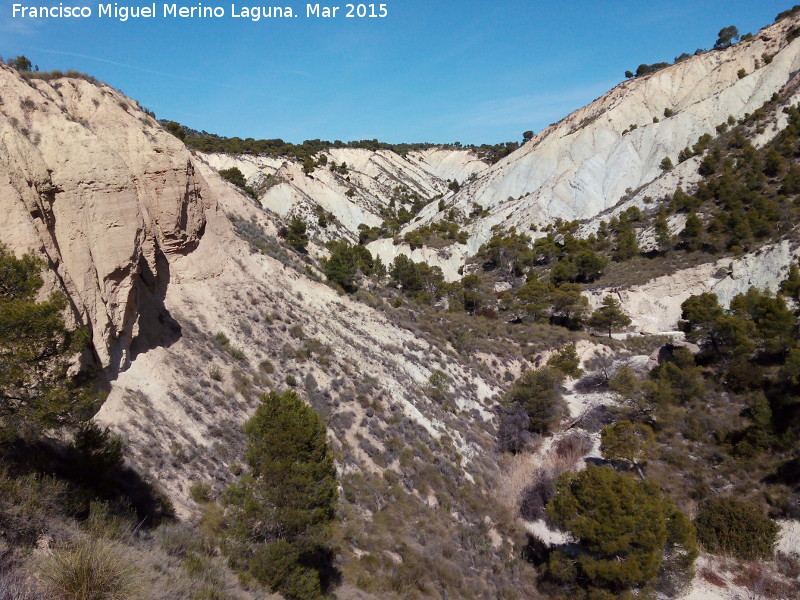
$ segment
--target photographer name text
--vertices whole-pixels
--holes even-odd
[[[95,6],[66,6],[62,3],[49,6],[35,6],[18,3],[11,4],[11,17],[18,20],[39,19],[89,19],[93,18],[125,22],[130,20],[151,19],[222,19],[226,18],[241,19],[257,22],[263,19],[291,19],[295,18],[322,19],[350,18],[355,19],[382,19],[388,17],[388,4],[353,4],[331,5],[316,3],[309,3],[300,8],[268,5],[256,6],[234,4],[224,5],[206,5],[200,2],[193,4],[163,3],[152,2],[148,4],[128,5],[117,3],[101,3]]]

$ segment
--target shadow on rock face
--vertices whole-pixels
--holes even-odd
[[[140,259],[139,273],[136,278],[134,287],[136,298],[134,309],[138,311],[138,334],[131,340],[129,358],[133,360],[140,354],[157,347],[169,347],[180,339],[182,332],[180,324],[172,317],[165,306],[164,301],[170,281],[170,268],[167,258],[157,245],[155,250],[156,260],[156,273],[152,272],[150,266],[144,258]]]

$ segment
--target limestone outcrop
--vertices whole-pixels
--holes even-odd
[[[298,161],[283,157],[213,154],[203,155],[202,159],[212,168],[219,170],[235,167],[241,171],[250,185],[259,192],[259,204],[284,218],[300,216],[314,228],[319,239],[337,239],[343,237],[357,241],[359,225],[375,226],[380,225],[391,200],[398,190],[429,200],[438,195],[453,196],[447,185],[453,180],[463,183],[489,167],[470,150],[433,147],[425,150],[411,151],[403,156],[389,150],[371,150],[355,148],[333,148],[319,155],[325,157],[328,164],[306,174]],[[315,228],[320,209],[334,218],[324,228]],[[341,170],[331,169],[335,163]]]

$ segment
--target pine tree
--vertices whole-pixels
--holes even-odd
[[[355,283],[358,267],[353,249],[347,241],[341,241],[331,244],[331,256],[323,261],[323,272],[329,281],[340,286],[349,293],[355,292],[357,288]]]
[[[330,527],[333,522],[337,497],[337,481],[333,458],[326,439],[326,429],[319,417],[292,390],[281,393],[274,392],[264,395],[254,415],[245,425],[247,440],[246,455],[249,471],[226,490],[223,499],[229,518],[225,548],[233,565],[240,570],[247,571],[257,580],[290,600],[312,600],[321,597],[325,584],[324,575],[330,568]]]
[[[682,319],[678,326],[686,335],[688,340],[697,343],[708,342],[717,349],[718,341],[715,336],[714,323],[716,319],[724,314],[724,310],[719,304],[716,294],[706,292],[702,294],[692,296],[683,302],[681,306],[682,312]]]
[[[308,243],[307,227],[305,222],[298,217],[291,218],[285,237],[286,241],[291,247],[300,252],[304,252]]]
[[[729,47],[734,41],[740,39],[740,35],[737,26],[729,26],[723,28],[719,31],[718,38],[714,46],[715,49],[721,49]]]
[[[796,302],[800,302],[800,269],[797,264],[791,264],[787,277],[780,285],[780,290],[782,294],[791,298]]]
[[[631,259],[640,253],[637,237],[635,231],[628,225],[617,234],[616,245],[612,253],[612,257],[615,261],[620,262]]]
[[[612,296],[606,296],[603,300],[601,307],[594,312],[589,319],[588,325],[594,329],[607,331],[610,339],[613,330],[622,328],[631,324],[631,318],[624,313],[618,300]]]
[[[671,244],[672,239],[667,218],[665,212],[661,211],[656,218],[654,224],[654,228],[658,249],[663,252],[667,250]]]
[[[43,284],[40,273],[44,266],[42,261],[28,254],[18,259],[0,243],[0,439],[10,440],[18,436],[29,437],[37,435],[49,427],[80,422],[86,418],[97,397],[87,385],[68,375],[71,359],[89,342],[85,330],[68,331],[61,315],[68,301],[62,292],[54,292],[45,300],[37,302],[36,297]]]
[[[409,258],[402,254],[396,257],[389,269],[389,273],[391,285],[402,288],[404,292],[420,290],[423,286],[416,264]]]
[[[556,287],[552,288],[550,297],[552,314],[551,321],[555,324],[563,326],[571,329],[578,329],[583,325],[583,321],[588,307],[588,301],[586,297],[581,294],[582,290],[581,286],[577,284],[566,283]]]
[[[601,432],[601,451],[604,457],[613,461],[623,461],[631,464],[637,471],[640,477],[645,479],[640,467],[642,462],[648,459],[655,446],[655,437],[651,428],[645,424],[624,420],[603,428]]]
[[[523,373],[506,395],[505,400],[506,405],[518,405],[524,408],[529,418],[528,426],[530,431],[542,434],[548,433],[567,412],[566,405],[561,393],[561,386],[564,380],[564,375],[559,369],[552,366],[548,366],[538,370],[530,370]]]
[[[581,376],[583,371],[580,367],[581,362],[578,356],[575,343],[566,346],[560,351],[552,355],[547,361],[547,365],[556,368],[565,376],[575,379]]]
[[[698,250],[702,241],[703,227],[703,223],[695,212],[691,212],[687,217],[684,228],[680,235],[687,249],[692,250]]]
[[[556,482],[556,494],[547,507],[547,514],[558,526],[574,535],[579,541],[580,553],[570,567],[567,557],[560,551],[552,552],[548,567],[549,575],[557,580],[579,582],[590,589],[590,597],[618,597],[609,593],[644,587],[659,574],[665,550],[675,546],[681,547],[684,558],[680,567],[689,571],[696,556],[695,532],[687,518],[662,496],[656,485],[634,479],[610,468],[591,466],[577,473],[567,472]]]
[[[796,320],[794,314],[789,310],[783,297],[763,292],[752,286],[746,293],[735,296],[731,301],[730,310],[736,317],[746,320],[751,320],[755,327],[757,336],[764,351],[770,354],[785,354],[796,342],[795,329]]]
[[[783,173],[785,169],[785,161],[782,155],[774,148],[772,148],[767,153],[765,158],[763,172],[770,177],[777,177]]]
[[[582,281],[591,282],[600,277],[608,265],[608,260],[590,249],[584,249],[577,253],[574,258],[574,263],[577,270],[577,278]]]
[[[541,321],[545,319],[550,305],[550,290],[547,284],[542,281],[537,277],[529,275],[528,281],[515,292],[515,306],[524,312],[527,317],[534,321]]]

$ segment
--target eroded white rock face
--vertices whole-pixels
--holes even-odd
[[[241,460],[241,425],[259,403],[259,386],[236,387],[237,376],[253,382],[257,375],[269,381],[258,385],[282,389],[291,375],[304,398],[316,398],[314,406],[331,424],[332,444],[344,452],[343,470],[383,471],[364,449],[366,443],[380,450],[395,433],[385,422],[391,419],[431,441],[448,434],[467,461],[484,456],[486,451],[443,419],[449,416],[423,393],[434,370],[447,373],[456,407],[484,424],[493,419],[490,409],[500,388],[473,368],[461,363],[455,351],[442,352],[412,332],[394,325],[384,313],[349,298],[268,256],[256,252],[235,233],[229,215],[267,234],[275,234],[268,214],[218,176],[206,165],[200,164],[201,172],[221,210],[208,211],[206,230],[196,249],[171,262],[171,280],[163,303],[182,328],[182,335],[172,345],[155,348],[138,356],[129,369],[120,374],[96,419],[121,433],[136,462],[155,477],[170,494],[182,516],[189,513],[189,486],[199,478],[215,482],[231,480],[229,465]],[[313,360],[296,361],[292,355],[312,338],[317,346]],[[369,384],[369,399],[377,408],[367,410],[356,398],[354,387]],[[223,333],[244,358],[237,359],[213,340],[216,333]],[[184,469],[174,467],[176,451],[191,457],[192,466]],[[302,328],[302,339],[293,331]]]
[[[336,173],[323,166],[307,176],[297,161],[266,157],[211,155],[201,157],[216,170],[237,165],[253,187],[265,186],[259,202],[282,217],[300,216],[314,228],[318,207],[333,215],[337,221],[314,233],[322,241],[344,238],[356,240],[359,225],[377,226],[384,219],[381,215],[396,187],[403,186],[427,199],[443,193],[444,210],[435,202],[428,205],[400,235],[453,214],[470,223],[463,227],[469,234],[468,244],[451,246],[442,252],[379,240],[368,249],[389,264],[399,253],[441,267],[448,280],[458,279],[460,267],[491,237],[495,225],[531,233],[557,218],[587,220],[580,230],[585,236],[596,230],[599,222],[633,205],[645,209],[682,186],[689,189],[698,181],[698,157],[678,164],[678,154],[705,134],[715,135],[719,124],[757,110],[777,92],[790,92],[789,104],[800,100],[797,88],[800,66],[800,40],[787,42],[787,31],[800,23],[799,15],[765,28],[752,39],[721,51],[710,51],[644,77],[623,82],[603,96],[545,129],[521,148],[494,165],[488,166],[467,150],[437,148],[410,152],[404,157],[387,150],[333,149],[326,153],[329,163],[348,164],[348,174]],[[758,147],[770,141],[785,123],[786,118],[779,109],[768,127],[753,140]],[[676,167],[665,173],[659,165],[668,156]],[[448,191],[447,182],[454,179],[462,185],[459,192]],[[482,217],[468,218],[476,209],[486,209]],[[741,68],[748,74],[739,78]],[[763,58],[773,56],[768,65]]]
[[[692,164],[686,164],[665,175],[659,165],[665,156],[677,165],[679,152],[707,133],[715,136],[715,127],[732,116],[737,119],[760,108],[772,95],[792,83],[800,66],[800,39],[786,44],[787,30],[798,25],[799,17],[792,17],[763,30],[751,40],[722,51],[710,51],[642,78],[622,82],[602,97],[542,131],[527,144],[467,182],[453,198],[448,198],[446,210],[453,208],[461,214],[470,214],[476,206],[490,210],[488,215],[477,219],[468,229],[471,236],[469,248],[476,248],[489,239],[493,225],[527,231],[531,225],[540,226],[560,217],[567,220],[588,219],[609,209],[630,193],[636,197],[632,204],[642,206],[645,195],[658,199],[679,185],[690,186],[696,179]],[[410,227],[419,227],[444,216],[433,210]],[[777,130],[770,127],[755,143],[764,144]],[[764,64],[763,55],[774,55],[770,64]],[[749,75],[740,79],[738,73],[743,68]],[[665,118],[665,108],[674,112]]]
[[[376,151],[352,148],[334,148],[318,156],[325,155],[329,165],[317,167],[310,175],[303,172],[302,164],[295,160],[263,156],[213,154],[203,155],[202,159],[217,170],[235,167],[240,169],[250,185],[261,191],[259,197],[261,205],[283,217],[300,216],[313,226],[317,220],[316,207],[333,215],[337,221],[329,225],[330,230],[317,232],[322,239],[335,239],[345,237],[355,241],[358,237],[358,226],[364,224],[370,227],[380,225],[385,211],[396,188],[402,187],[426,200],[448,193],[448,181],[453,180],[463,182],[487,168],[487,164],[480,160],[469,150],[438,148],[409,152],[405,157],[385,149]],[[346,165],[346,172],[332,171],[331,164]]]
[[[205,228],[205,211],[212,207],[203,178],[198,175],[187,148],[138,109],[134,103],[111,88],[74,78],[27,81],[7,66],[0,66],[0,205],[0,240],[16,252],[33,251],[45,257],[56,275],[50,283],[65,290],[71,299],[74,321],[91,327],[95,350],[101,365],[120,369],[128,364],[133,344],[148,345],[162,332],[148,329],[140,316],[139,304],[158,304],[169,279],[169,264],[173,257],[195,248]]]
[[[524,196],[525,215],[528,219],[561,217],[570,220],[590,217],[617,202],[627,189],[636,189],[661,175],[660,162],[667,155],[677,164],[677,153],[706,133],[714,134],[714,127],[732,115],[737,118],[758,108],[787,83],[800,64],[800,40],[784,46],[786,32],[796,22],[787,20],[765,30],[753,39],[723,51],[714,51],[694,57],[645,77],[621,83],[607,94],[542,132],[522,148],[494,166],[458,194],[460,201],[470,201],[485,206],[494,206],[501,199]],[[756,69],[755,64],[763,55],[777,53],[770,64]],[[737,73],[743,67],[750,74],[740,80]],[[674,111],[673,117],[665,118],[664,109]]]
[[[592,310],[599,308],[605,295],[613,295],[619,299],[625,312],[632,318],[632,327],[639,331],[671,332],[675,330],[681,317],[681,304],[691,296],[709,292],[716,294],[722,306],[727,307],[735,295],[746,292],[750,287],[777,292],[780,282],[785,279],[791,264],[797,261],[800,256],[800,246],[788,241],[766,246],[758,251],[736,259],[727,258],[656,278],[644,284],[622,289],[599,289],[585,292]]]

